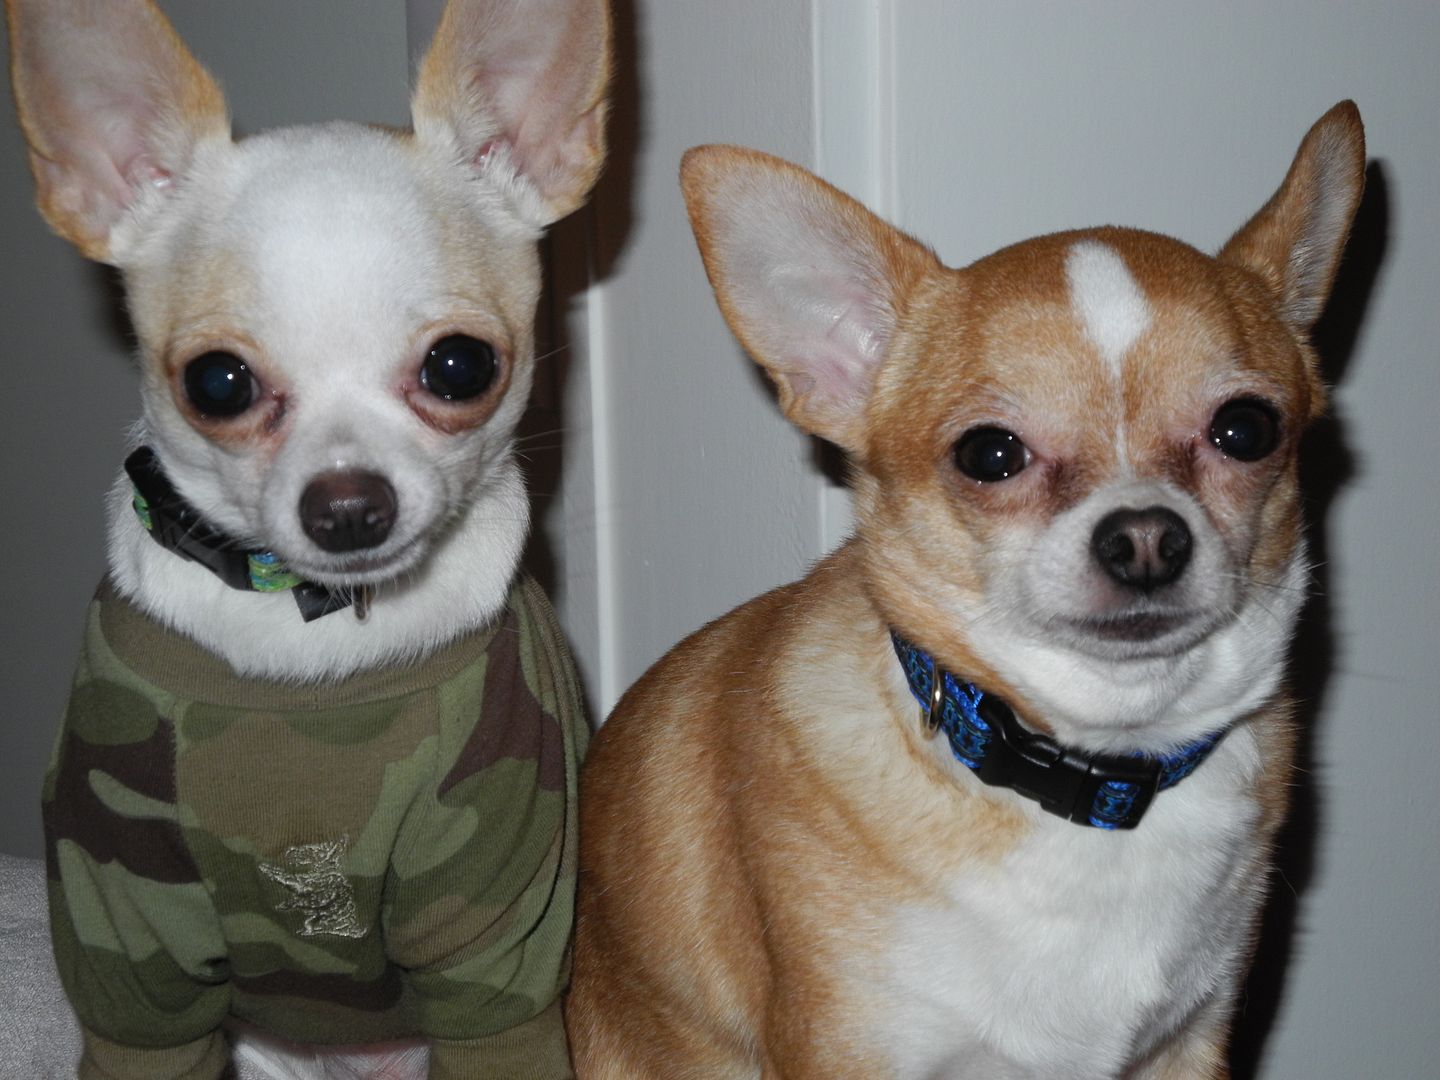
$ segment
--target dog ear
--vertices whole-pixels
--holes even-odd
[[[167,20],[151,0],[6,0],[14,91],[42,213],[52,228],[93,260],[122,263],[124,253],[117,250],[116,229],[142,207],[156,205],[185,173],[202,140],[230,138],[225,102],[215,82],[186,49]]]
[[[784,413],[798,426],[853,451],[860,449],[864,412],[876,372],[885,355],[912,286],[940,263],[928,248],[879,219],[858,202],[799,167],[772,156],[735,147],[705,146],[691,149],[682,160],[681,185],[707,273],[727,322],[747,351],[776,381]]]
[[[1344,101],[1331,108],[1307,133],[1282,185],[1262,209],[1226,243],[1218,258],[1256,272],[1280,300],[1283,315],[1297,330],[1308,331],[1318,317],[1327,299],[1364,186],[1365,153],[1363,125],[1354,102]]]
[[[604,154],[604,125],[610,62],[610,23],[605,0],[450,0],[421,69],[411,109],[419,140],[460,156],[504,187],[527,224],[542,228],[579,207],[598,177]]]

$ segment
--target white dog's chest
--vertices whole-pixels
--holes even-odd
[[[1259,892],[1250,875],[1255,804],[1218,797],[1230,776],[1197,777],[1162,796],[1138,831],[1111,834],[1051,819],[997,865],[983,866],[953,881],[941,905],[898,910],[894,918],[889,970],[876,988],[882,996],[874,1034],[904,1080],[952,1078],[1086,1080],[1117,1077],[1235,976]]]

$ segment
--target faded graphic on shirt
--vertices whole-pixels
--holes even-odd
[[[353,938],[363,937],[369,930],[358,921],[353,887],[343,873],[343,859],[349,844],[349,836],[343,836],[336,840],[291,846],[284,852],[283,864],[259,863],[259,869],[266,877],[287,887],[293,894],[277,906],[280,911],[293,910],[303,912],[306,918],[297,933],[306,937],[330,935]]]

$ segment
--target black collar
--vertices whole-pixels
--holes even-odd
[[[290,590],[306,623],[355,604],[357,591],[363,596],[355,611],[363,618],[361,609],[366,606],[365,591],[306,582],[283,566],[271,551],[243,548],[236,540],[207,523],[195,508],[181,496],[165,474],[156,454],[144,445],[128,456],[123,465],[134,487],[133,507],[141,524],[159,545],[207,568],[232,589],[267,593]]]
[[[1138,824],[1156,794],[1188,777],[1215,745],[1224,731],[1206,735],[1170,753],[1120,755],[1089,753],[1061,746],[1050,737],[1024,729],[1011,708],[1000,699],[936,666],[932,657],[891,630],[891,637],[911,690],[921,706],[921,718],[928,732],[944,731],[955,757],[986,784],[1006,787],[1040,803],[1045,810],[1076,823],[1103,829],[1132,829]]]

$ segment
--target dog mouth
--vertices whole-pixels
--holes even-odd
[[[1101,640],[1121,642],[1147,642],[1166,635],[1182,627],[1191,621],[1190,615],[1148,612],[1140,612],[1110,617],[1079,620],[1077,628]]]
[[[1111,657],[1130,658],[1145,658],[1175,655],[1187,649],[1204,634],[1203,621],[1197,613],[1189,611],[1138,611],[1111,615],[1063,619],[1074,644],[1088,651],[1099,651]]]
[[[315,562],[296,560],[289,564],[291,569],[306,580],[330,587],[347,587],[380,585],[412,570],[423,558],[426,546],[419,535],[382,553],[375,551],[356,552]]]

